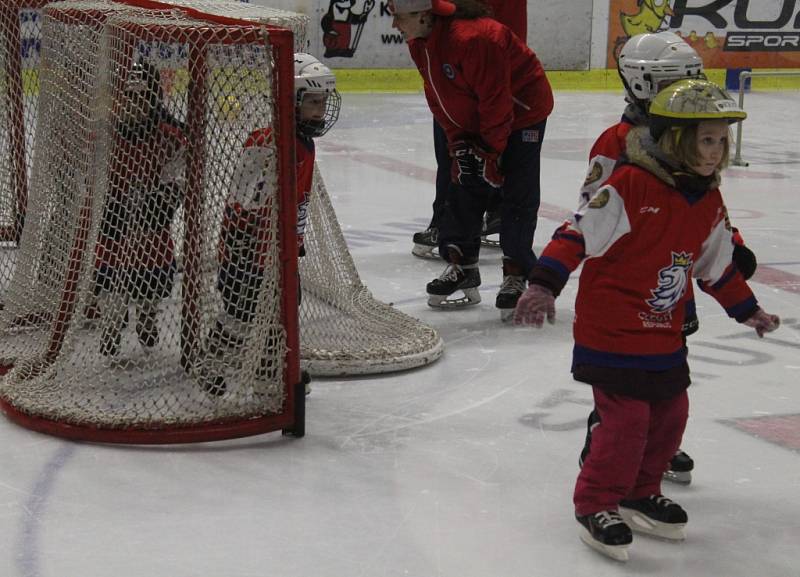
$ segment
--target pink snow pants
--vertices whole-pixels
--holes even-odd
[[[679,449],[688,416],[688,395],[685,391],[667,400],[652,401],[640,400],[629,397],[604,393],[602,389],[593,386],[595,405],[600,417],[600,424],[592,431],[591,448],[576,482],[573,500],[576,514],[582,516],[605,510],[616,510],[620,501],[624,499],[634,500],[661,493],[661,478],[675,452]]]

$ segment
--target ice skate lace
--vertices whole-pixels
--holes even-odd
[[[624,523],[624,521],[618,512],[614,511],[602,511],[595,514],[594,517],[598,524],[602,529],[618,524]]]
[[[664,509],[668,507],[677,505],[672,500],[662,495],[651,495],[650,500],[655,504],[657,508]]]
[[[453,264],[449,264],[445,270],[441,275],[438,280],[442,282],[458,282],[460,279],[460,275],[463,275],[462,270],[460,266]]]
[[[499,293],[504,294],[521,294],[526,290],[525,279],[523,276],[515,275],[505,275],[500,288]]]

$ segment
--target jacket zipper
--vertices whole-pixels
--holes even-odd
[[[432,89],[434,93],[441,108],[450,121],[452,123],[458,127],[464,129],[459,123],[454,120],[445,107],[443,102],[434,84],[431,72],[431,66],[429,53],[426,45],[425,49],[425,53],[427,62],[427,68],[428,78]]]

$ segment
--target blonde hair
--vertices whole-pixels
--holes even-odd
[[[663,132],[658,141],[658,145],[664,153],[678,161],[685,167],[690,167],[696,165],[699,158],[699,153],[697,147],[697,134],[698,124],[692,124],[683,126],[674,126],[669,128]],[[718,170],[721,170],[729,165],[730,151],[730,144],[732,137],[730,129],[728,129],[728,136]]]

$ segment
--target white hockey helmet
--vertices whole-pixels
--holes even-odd
[[[305,53],[294,53],[294,82],[297,129],[300,134],[309,137],[318,137],[323,135],[331,128],[338,118],[341,105],[341,98],[336,88],[336,79],[331,70],[312,55]],[[324,113],[319,119],[307,120],[301,119],[301,108],[305,98],[309,95],[322,95],[326,96]]]
[[[163,99],[161,84],[160,73],[154,65],[147,61],[138,59],[131,66],[127,73],[127,77],[125,81],[124,89],[126,97],[130,98],[143,102],[152,107],[157,106]]]
[[[630,98],[645,110],[661,89],[678,80],[689,78],[704,78],[704,69],[702,60],[695,50],[679,36],[671,32],[664,32],[638,34],[627,40],[620,53],[618,60],[618,70]]]

